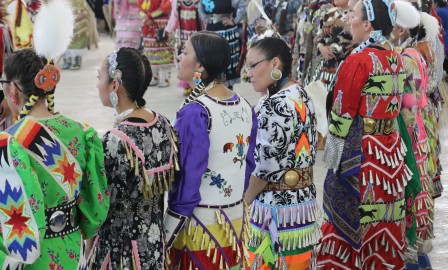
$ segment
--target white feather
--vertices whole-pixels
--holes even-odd
[[[397,10],[396,24],[401,27],[407,29],[411,29],[419,25],[420,21],[420,12],[410,3],[406,1],[395,1],[395,5]]]
[[[43,3],[38,14],[37,14],[34,25],[34,46],[37,53],[38,54],[47,58],[53,59],[63,54],[72,41],[75,20],[72,8],[70,2],[66,0],[49,0],[47,4]]]
[[[258,8],[254,3],[256,1],[260,3],[263,1],[261,0],[250,0],[250,1],[247,6],[247,14],[248,24],[250,24],[251,25],[255,23],[256,19],[260,17],[261,15],[261,13]]]
[[[272,25],[272,21],[269,18],[265,12],[261,4],[257,1],[253,1],[253,2],[256,6],[260,12],[263,18],[267,21],[267,26]]]
[[[304,87],[305,90],[308,94],[312,101],[315,110],[315,114],[317,121],[316,130],[324,136],[326,136],[328,132],[328,124],[326,112],[326,100],[328,92],[322,82],[322,81],[318,80],[310,83]]]
[[[436,18],[424,12],[421,12],[421,22],[423,25],[426,31],[426,36],[428,40],[428,41],[433,42],[437,36],[439,32],[439,26],[438,22]]]

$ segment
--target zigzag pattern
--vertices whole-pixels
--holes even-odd
[[[3,192],[0,188],[0,204],[8,205],[8,198],[13,198],[11,199],[15,202],[18,202],[23,193],[22,189],[20,186],[17,190],[17,187],[11,188],[11,186],[8,180],[6,180],[5,189]]]
[[[67,148],[41,124],[31,119],[25,119],[14,125],[13,129],[8,129],[8,133],[14,136],[18,142],[34,154],[36,158],[42,165],[47,167],[55,180],[70,197],[79,193],[80,185],[80,180],[78,177],[82,176],[82,171],[74,157],[72,156]]]
[[[33,248],[37,250],[37,244],[34,240],[27,237],[22,241],[23,243],[24,244],[20,244],[20,242],[16,240],[12,241],[8,247],[8,251],[11,253],[19,253],[25,262],[27,260],[28,254],[29,253],[33,252]]]
[[[30,111],[37,101],[39,97],[35,95],[31,95],[29,98],[29,99],[25,104],[20,113],[18,119],[19,120],[23,118],[28,115],[29,111]]]

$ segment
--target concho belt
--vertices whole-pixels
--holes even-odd
[[[367,117],[363,117],[364,126],[363,130],[364,134],[371,135],[388,135],[394,132],[395,130],[395,118],[379,119],[375,119]]]
[[[75,200],[66,204],[59,206],[51,208],[45,209],[46,225],[47,225],[46,229],[45,238],[50,238],[63,236],[71,233],[78,230],[79,226],[76,217],[76,202]]]
[[[282,177],[282,181],[278,182],[269,182],[264,189],[264,191],[272,191],[291,190],[295,190],[305,188],[313,184],[313,168],[311,167],[301,169],[299,168],[294,168],[286,170]]]
[[[153,209],[155,206],[151,199],[146,200],[144,199],[133,200],[123,199],[118,199],[110,205],[109,214],[108,218],[115,217],[125,217],[131,215],[137,215],[143,219],[149,217],[154,210]]]

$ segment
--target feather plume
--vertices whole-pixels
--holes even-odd
[[[395,1],[395,5],[397,10],[396,24],[401,27],[407,29],[411,29],[419,25],[420,21],[420,12],[410,3],[406,1]]]
[[[262,15],[258,8],[258,7],[253,3],[257,1],[260,5],[262,2],[262,0],[250,0],[250,1],[247,6],[247,14],[248,24],[252,25],[253,24],[255,23],[256,19],[260,17]]]
[[[421,22],[426,32],[426,36],[428,40],[428,41],[433,42],[437,36],[439,32],[439,24],[436,18],[424,12],[421,12]]]
[[[322,82],[322,81],[318,80],[310,83],[303,88],[307,93],[311,99],[314,107],[317,121],[316,130],[324,136],[326,136],[328,132],[328,124],[326,110],[326,100],[328,92]]]
[[[272,25],[272,22],[267,15],[264,10],[261,4],[257,1],[250,1],[253,2],[255,4],[262,16],[267,22],[267,26]]]
[[[48,3],[43,3],[34,23],[34,45],[36,52],[40,55],[50,59],[53,59],[63,54],[71,42],[73,34],[75,18],[69,1],[65,0],[49,0]]]

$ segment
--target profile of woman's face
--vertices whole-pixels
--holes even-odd
[[[366,38],[366,34],[371,30],[367,31],[365,24],[366,24],[366,20],[363,20],[364,12],[364,8],[362,2],[363,1],[358,1],[355,6],[354,9],[352,18],[350,22],[350,30],[353,37],[353,42],[358,43],[363,42]]]
[[[109,98],[109,95],[112,90],[112,83],[110,82],[110,78],[108,73],[107,66],[108,66],[107,59],[104,59],[101,64],[99,69],[97,79],[98,77],[97,85],[96,85],[99,91],[99,96],[101,101],[103,105],[108,107],[112,107],[112,105]]]
[[[249,50],[246,57],[246,66],[247,76],[250,80],[253,87],[256,92],[266,92],[268,87],[274,82],[270,77],[270,73],[273,68],[270,64],[270,60],[266,58],[265,54],[260,50],[256,48]]]
[[[182,52],[179,56],[178,72],[177,77],[180,81],[181,80],[192,83],[193,81],[194,72],[197,71],[198,67],[200,66],[197,60],[195,52],[189,38],[189,40],[186,43],[184,48]]]

